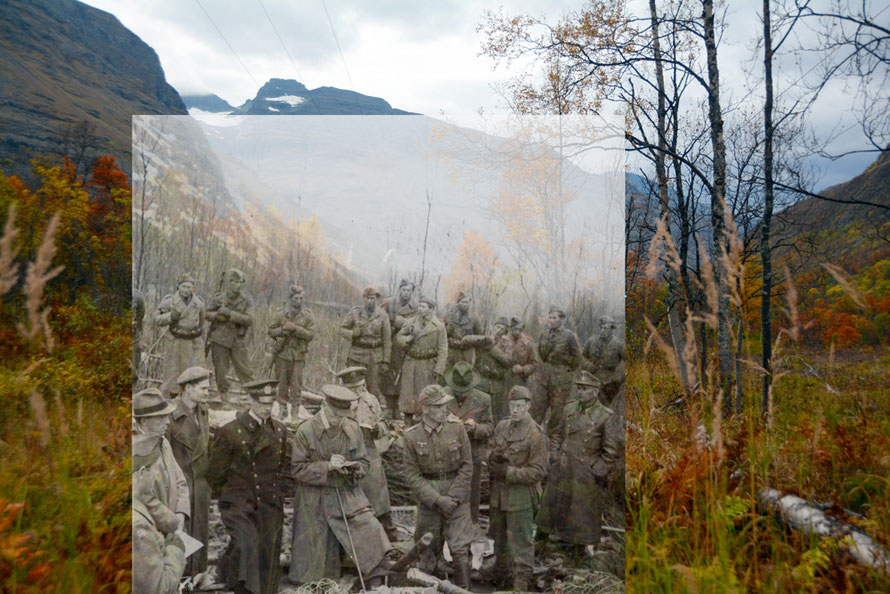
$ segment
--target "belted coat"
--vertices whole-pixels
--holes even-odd
[[[422,389],[428,385],[436,383],[435,374],[445,374],[448,352],[448,342],[444,323],[432,315],[426,322],[418,315],[404,325],[397,335],[396,341],[405,347],[406,351],[404,362],[402,367],[399,397],[399,409],[404,413],[416,415],[421,412],[417,404],[417,396]]]

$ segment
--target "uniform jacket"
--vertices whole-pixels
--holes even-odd
[[[419,504],[432,509],[440,496],[446,495],[455,499],[460,503],[469,501],[473,464],[470,441],[462,422],[451,419],[447,420],[432,431],[422,421],[408,429],[403,437],[404,453],[404,468],[405,476]],[[445,476],[454,473],[454,478],[436,478]]]
[[[505,480],[492,480],[490,501],[492,507],[507,511],[518,511],[538,506],[542,492],[541,482],[547,477],[548,461],[548,445],[542,428],[529,416],[515,423],[509,418],[498,423],[490,442],[489,465],[493,456],[500,454],[507,458],[507,464]]]
[[[548,365],[566,367],[573,370],[579,366],[581,350],[576,334],[565,327],[556,330],[551,329],[541,337],[539,350],[542,361]]]
[[[269,326],[268,335],[274,339],[273,352],[277,358],[289,361],[304,361],[309,348],[309,344],[314,338],[314,316],[304,308],[298,313],[293,312],[290,308],[284,308],[276,313]],[[286,330],[283,325],[288,322],[295,324],[297,328],[292,331]]]
[[[363,388],[358,391],[359,399],[356,412],[356,419],[361,429],[370,465],[367,475],[358,482],[361,488],[372,504],[375,516],[379,517],[390,511],[390,499],[388,486],[381,458],[374,441],[387,433],[387,429],[383,421],[383,411],[378,399],[372,394]]]
[[[483,330],[481,322],[475,317],[470,315],[469,312],[462,312],[455,304],[445,310],[444,319],[448,340],[448,345],[450,349],[462,351],[465,350],[472,350],[472,347],[466,347],[462,346],[461,341],[464,336],[473,335],[479,335],[483,334]]]
[[[377,363],[384,362],[388,364],[391,360],[392,337],[389,317],[382,308],[376,307],[374,312],[369,316],[363,307],[354,307],[341,324],[341,335],[352,341],[348,358],[359,363]]]
[[[293,542],[289,579],[294,582],[304,583],[325,577],[325,553],[328,531],[332,532],[345,551],[351,551],[345,520],[340,505],[341,500],[360,567],[365,574],[379,564],[391,546],[380,524],[374,517],[371,504],[356,481],[331,468],[330,459],[333,454],[340,454],[361,466],[360,474],[366,474],[370,466],[360,427],[356,421],[346,417],[339,428],[331,424],[323,406],[320,411],[297,428],[292,444],[292,466],[297,485],[294,506]]]
[[[476,348],[476,361],[474,366],[477,372],[486,379],[498,381],[506,379],[512,373],[511,368],[513,364],[512,349],[512,343],[506,335],[501,337],[486,337],[486,347]]]
[[[406,323],[416,315],[418,307],[417,301],[413,297],[404,305],[400,303],[398,295],[392,295],[387,298],[384,308],[390,318],[391,328],[394,333],[401,329]]]
[[[509,349],[513,360],[512,365],[521,365],[522,369],[519,375],[523,378],[527,378],[533,374],[541,364],[541,358],[539,354],[537,346],[532,338],[522,332],[516,340],[511,336],[509,337],[510,345]]]
[[[435,383],[435,374],[444,374],[447,362],[448,346],[444,323],[432,315],[425,323],[418,315],[404,325],[395,340],[407,350],[401,372],[399,409],[408,414],[418,414],[420,411],[416,404],[417,395],[426,386]]]
[[[455,398],[447,403],[448,410],[454,418],[462,423],[467,420],[473,419],[477,425],[471,434],[468,430],[472,451],[473,462],[477,462],[483,454],[494,427],[492,418],[491,397],[486,393],[474,388],[464,395],[461,402],[458,397],[451,389],[447,388],[450,393],[454,394]]]
[[[193,294],[187,304],[182,298],[179,293],[175,292],[164,297],[159,305],[154,319],[158,326],[167,326],[171,335],[177,338],[188,339],[194,339],[202,335],[205,319],[205,304],[198,296]],[[171,310],[179,311],[180,317],[176,322],[171,320]]]
[[[179,581],[183,574],[185,566],[184,551],[177,546],[165,543],[165,537],[158,529],[146,505],[138,499],[133,499],[132,528],[133,573],[132,590],[133,594],[176,594],[179,590]]]
[[[249,328],[253,321],[253,317],[251,313],[253,305],[250,295],[242,291],[235,299],[229,299],[227,292],[220,292],[212,298],[206,309],[208,318],[212,321],[208,332],[207,341],[211,343],[216,343],[229,348],[233,347],[238,343],[242,344]],[[232,311],[232,315],[227,319],[217,318],[216,312],[223,306]]]
[[[145,457],[134,456],[134,469],[138,469],[142,464],[152,476],[152,492],[153,496],[151,504],[152,512],[155,519],[168,525],[175,521],[175,514],[180,513],[190,517],[189,487],[185,476],[176,460],[171,446],[166,438],[161,438],[159,445],[152,453]]]

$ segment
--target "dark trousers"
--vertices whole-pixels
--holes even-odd
[[[293,415],[295,415],[301,403],[302,381],[303,372],[305,361],[290,361],[279,357],[275,359],[274,368],[275,377],[278,379],[277,396],[278,402],[283,406],[287,405],[288,403],[292,405]]]
[[[283,522],[283,508],[262,502],[257,506],[246,504],[234,504],[220,500],[219,507],[222,521],[225,526],[230,538],[229,544],[219,563],[220,575],[228,586],[233,588],[243,581],[243,588],[253,594],[275,594],[278,590],[280,575],[281,530]]]
[[[494,550],[496,557],[494,572],[498,577],[505,577],[511,575],[516,579],[527,581],[531,578],[534,566],[534,508],[530,507],[526,509],[514,511],[505,511],[492,506],[490,513],[490,522],[489,535],[494,541]]]
[[[231,348],[215,343],[211,343],[211,356],[213,364],[217,387],[220,393],[227,393],[230,387],[227,375],[230,366],[234,366],[235,372],[242,384],[253,380],[254,378],[247,351],[245,346],[236,344]]]

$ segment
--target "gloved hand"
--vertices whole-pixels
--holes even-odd
[[[504,481],[506,477],[506,473],[507,465],[506,461],[493,461],[489,468],[489,472],[492,479]]]
[[[175,322],[182,318],[182,314],[178,309],[174,308],[173,307],[170,311],[170,318],[172,322]]]
[[[450,517],[450,516],[459,504],[457,500],[451,497],[447,496],[440,496],[440,498],[436,501],[436,505],[442,512],[446,517]]]

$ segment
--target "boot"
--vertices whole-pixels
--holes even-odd
[[[452,564],[454,575],[454,582],[456,586],[464,589],[469,590],[470,586],[470,572],[469,563],[465,554],[461,559],[454,558]]]

